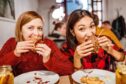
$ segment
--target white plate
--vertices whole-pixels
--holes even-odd
[[[91,76],[91,77],[98,77],[105,82],[105,84],[117,84],[115,83],[115,74],[113,72],[107,71],[106,70],[100,70],[100,69],[84,69],[85,71],[82,70],[77,71],[74,73],[72,74],[72,78],[76,82],[81,84],[83,84],[83,83],[81,83],[81,81],[80,81],[81,77],[86,76],[88,74],[88,76]],[[93,71],[90,73],[89,74],[87,72]],[[87,71],[85,72],[85,71]]]
[[[55,84],[59,79],[59,75],[53,72],[49,71],[34,71],[30,72],[24,73],[16,77],[15,76],[14,83],[15,84],[38,84],[38,81],[42,80],[42,82],[44,82],[48,81],[48,83],[43,83],[46,84]],[[41,80],[36,80],[36,77],[40,79]]]

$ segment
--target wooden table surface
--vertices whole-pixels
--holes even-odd
[[[76,83],[72,80],[71,76],[67,75],[68,76],[61,76],[58,83],[56,84],[78,84]]]

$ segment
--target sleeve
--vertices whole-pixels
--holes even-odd
[[[16,42],[14,38],[10,38],[4,45],[1,50],[0,53],[0,65],[15,65],[17,63],[18,57],[17,58],[14,54],[14,50],[16,45]]]
[[[52,40],[50,44],[51,44],[50,48],[51,46],[52,51],[50,60],[46,63],[44,64],[47,68],[47,69],[55,72],[60,74],[61,75],[68,75],[72,74],[74,70],[73,65],[73,64],[66,55],[65,57],[63,53],[61,53],[61,52],[57,47],[55,43],[54,43]]]
[[[102,28],[97,27],[96,31],[96,35],[100,35],[98,34],[102,33],[100,34],[108,37],[119,47],[122,48],[122,45],[116,36],[112,31],[108,29]],[[101,33],[102,30],[104,32]]]
[[[112,47],[114,49],[120,52],[123,52],[124,54],[124,50],[116,45],[115,43]]]

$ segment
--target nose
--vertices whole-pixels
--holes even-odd
[[[89,37],[93,35],[93,32],[89,29],[85,32],[87,32],[87,36],[89,36]]]
[[[39,31],[36,29],[34,29],[33,34],[35,35],[39,35]]]

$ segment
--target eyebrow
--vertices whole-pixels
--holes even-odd
[[[32,25],[27,25],[27,27],[35,27]]]
[[[80,26],[86,26],[82,24],[79,24],[81,25],[77,25]]]
[[[91,26],[91,24],[95,24],[93,20],[90,24]]]

